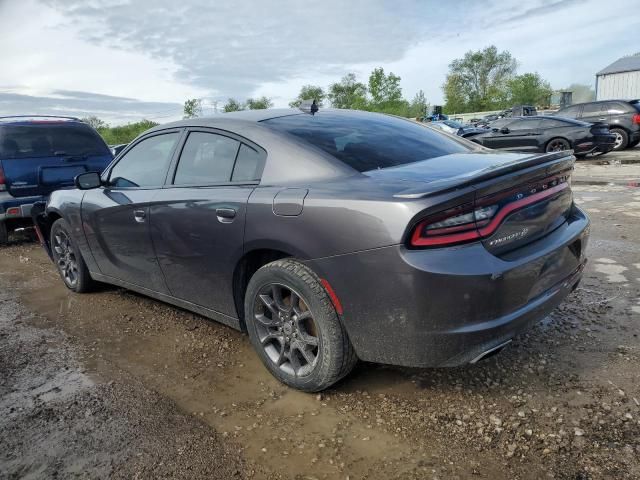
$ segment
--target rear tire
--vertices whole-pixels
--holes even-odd
[[[357,357],[331,300],[316,274],[306,266],[292,259],[281,259],[268,264],[259,269],[250,280],[245,297],[245,320],[250,340],[266,368],[279,380],[289,386],[307,392],[317,392],[327,388],[348,374],[357,362]]]
[[[6,222],[2,221],[0,221],[0,246],[4,246],[8,244],[8,231],[7,227]]]
[[[618,151],[623,150],[627,148],[629,144],[629,139],[628,134],[625,130],[618,128],[610,129],[610,132],[616,135],[616,141],[614,146],[613,151]]]
[[[633,148],[637,146],[640,142],[640,139],[634,141],[629,143],[627,147],[628,148]]]
[[[545,148],[545,152],[549,153],[550,152],[554,152],[568,150],[572,147],[566,139],[562,138],[552,138],[547,144]]]
[[[51,250],[57,269],[67,288],[77,293],[84,293],[92,290],[95,285],[94,281],[91,277],[89,272],[75,241],[72,236],[70,227],[65,219],[61,218],[54,222],[51,228],[50,240]]]

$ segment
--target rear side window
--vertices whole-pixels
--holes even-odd
[[[174,132],[152,136],[142,140],[125,153],[111,171],[109,184],[116,187],[155,187],[163,185],[174,149],[179,138],[180,132]]]
[[[222,183],[230,181],[240,142],[234,139],[217,134],[201,132],[191,132],[188,137],[181,154],[173,184],[178,185]]]
[[[58,123],[50,123],[23,125],[0,125],[0,158],[28,158],[62,156],[83,156],[110,155],[109,151],[99,135],[94,130],[83,124],[71,122],[62,122]]]
[[[350,112],[332,112],[327,111],[312,115],[304,114],[273,118],[261,122],[271,128],[292,135],[329,154],[360,172],[402,165],[454,153],[467,152],[472,149],[468,146],[436,131],[414,122],[390,116]]]
[[[255,149],[244,144],[243,143],[240,147],[233,172],[232,181],[237,182],[248,182],[260,180],[260,176],[262,168],[263,155]]]

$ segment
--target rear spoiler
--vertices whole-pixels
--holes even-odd
[[[394,195],[395,198],[411,199],[424,198],[431,196],[435,194],[443,193],[477,184],[481,182],[505,175],[513,172],[523,170],[543,164],[549,163],[549,166],[544,173],[549,174],[557,171],[571,169],[575,161],[575,157],[571,154],[567,156],[567,151],[553,152],[524,158],[501,164],[496,166],[470,172],[466,174],[450,178],[438,180],[429,183],[422,187],[409,189],[400,192]]]

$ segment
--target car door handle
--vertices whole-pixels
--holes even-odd
[[[134,210],[134,218],[136,222],[140,223],[144,223],[146,219],[146,212],[143,210]]]
[[[216,209],[216,213],[218,220],[222,223],[228,223],[232,222],[236,215],[236,210],[231,208],[218,208]]]
[[[599,118],[598,121],[605,121],[608,119],[604,118]]]

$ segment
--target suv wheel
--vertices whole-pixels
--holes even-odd
[[[614,128],[609,131],[616,136],[615,142],[613,150],[618,151],[627,148],[629,140],[627,132],[625,130],[618,128]]]
[[[8,241],[8,231],[6,223],[4,221],[0,221],[0,246],[2,246],[7,245]]]
[[[53,223],[51,230],[50,244],[54,262],[67,288],[77,293],[83,293],[91,290],[94,284],[86,265],[75,242],[70,234],[71,229],[65,219],[60,218]]]
[[[358,361],[346,332],[326,291],[313,271],[295,260],[285,259],[272,262],[259,269],[250,280],[245,297],[245,320],[251,342],[267,369],[280,381],[294,388],[308,392],[320,391],[327,388],[348,374]]]

